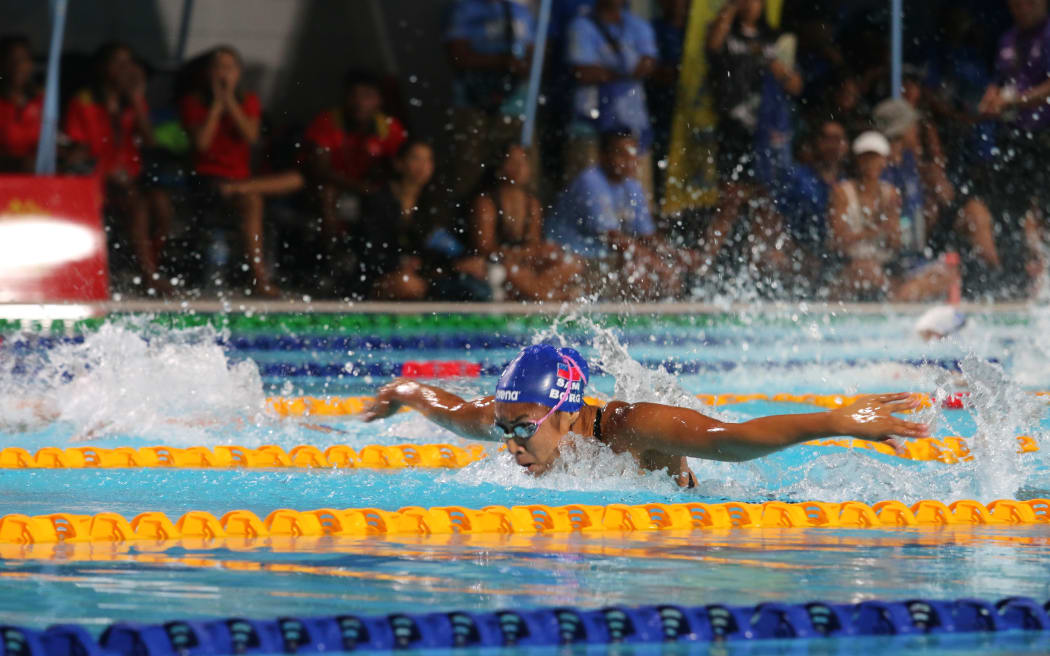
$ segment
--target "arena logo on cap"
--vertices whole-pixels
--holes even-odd
[[[508,401],[513,402],[518,400],[520,394],[520,390],[496,390],[496,400],[501,401]]]

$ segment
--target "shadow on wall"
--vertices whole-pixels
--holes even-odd
[[[68,3],[64,44],[66,52],[92,53],[100,44],[113,40],[124,41],[144,58],[155,64],[165,63],[172,54],[176,35],[168,31],[159,10],[158,2],[107,0],[73,0]],[[45,61],[50,41],[52,20],[48,2],[44,0],[29,2],[25,0],[0,0],[0,14],[3,18],[2,33],[24,33],[31,39],[36,57]]]
[[[341,98],[341,80],[349,68],[365,69],[389,78],[396,83],[397,93],[387,95],[388,111],[401,117],[417,134],[441,137],[450,100],[450,70],[445,57],[442,40],[447,10],[453,0],[357,0],[353,2],[332,2],[328,0],[303,0],[283,78],[278,80],[271,108],[303,121],[320,109],[337,104]]]
[[[257,12],[242,25],[208,25],[209,45],[226,42],[238,47],[238,34],[246,30],[253,36],[284,31],[289,54],[283,62],[256,62],[247,54],[246,82],[260,89],[263,77],[276,74],[270,98],[263,98],[264,105],[277,119],[306,122],[319,110],[339,102],[342,77],[348,68],[367,69],[395,80],[398,93],[392,94],[390,112],[401,114],[417,133],[441,139],[450,100],[450,73],[442,42],[446,14],[453,0],[357,0],[348,3],[328,0],[300,0],[294,23],[275,29]],[[91,54],[100,44],[114,39],[125,42],[150,63],[164,69],[174,55],[184,0],[127,1],[123,0],[76,0],[69,2],[64,50],[68,53]],[[0,0],[0,16],[4,16],[0,33],[24,33],[30,37],[39,61],[45,61],[51,30],[51,17],[47,1]],[[196,0],[194,11],[196,20],[213,13],[207,4],[218,0]],[[274,43],[275,52],[284,44]],[[192,46],[190,55],[200,50]]]

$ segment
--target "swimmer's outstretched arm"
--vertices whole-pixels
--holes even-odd
[[[928,426],[894,417],[893,413],[918,408],[921,400],[909,393],[863,396],[850,406],[826,412],[764,417],[737,424],[721,422],[689,409],[650,403],[640,403],[617,408],[605,422],[606,435],[622,440],[640,452],[648,450],[708,459],[735,462],[757,458],[808,440],[838,436],[850,436],[873,441],[886,441],[895,436],[913,438],[928,437]]]
[[[487,441],[502,441],[493,434],[494,414],[494,397],[488,396],[468,402],[458,396],[442,389],[406,379],[398,379],[380,388],[373,403],[362,415],[362,419],[367,422],[391,416],[404,405],[420,412],[429,420],[463,437]]]

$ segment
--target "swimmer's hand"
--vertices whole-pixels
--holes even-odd
[[[890,441],[893,437],[916,438],[929,437],[929,429],[927,425],[894,417],[893,413],[917,409],[921,406],[921,396],[905,393],[863,395],[850,405],[831,411],[835,432],[844,436],[850,436],[871,441],[882,442]]]
[[[406,391],[405,386],[414,384],[401,378],[381,387],[378,391],[372,404],[361,413],[360,419],[365,422],[370,422],[389,417],[398,412],[403,404],[402,393]]]

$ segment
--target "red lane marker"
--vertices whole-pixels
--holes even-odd
[[[941,402],[942,409],[964,409],[964,401],[968,394],[967,392],[961,392],[950,395]]]
[[[482,364],[464,361],[407,361],[402,364],[401,376],[406,377],[431,378],[476,377],[480,377]]]

